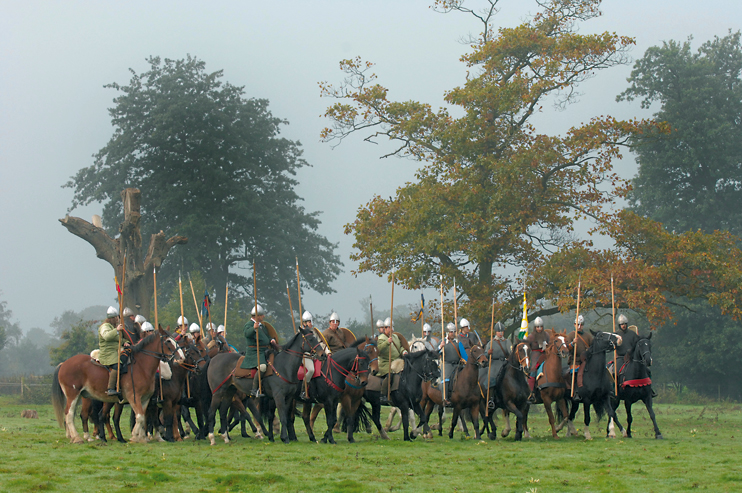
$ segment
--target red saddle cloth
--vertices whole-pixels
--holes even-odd
[[[628,380],[623,382],[621,385],[625,388],[626,387],[641,387],[651,385],[651,382],[652,383],[650,378],[644,378],[642,379]]]
[[[314,364],[314,368],[313,379],[321,376],[321,362],[318,360],[313,360]],[[299,367],[297,374],[298,380],[303,380],[306,374],[306,370],[303,364],[302,366]]]

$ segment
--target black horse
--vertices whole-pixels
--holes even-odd
[[[499,408],[512,413],[516,416],[516,428],[515,441],[520,441],[527,424],[528,413],[530,406],[528,399],[530,392],[526,376],[529,369],[530,350],[527,344],[520,342],[508,356],[506,363],[501,369],[490,391],[492,405],[487,413],[485,406],[489,405],[483,398],[479,408],[484,420],[484,425],[480,433],[482,434],[489,428],[488,437],[492,440],[496,440],[496,425],[493,419],[494,411]]]
[[[623,367],[619,374],[618,397],[612,401],[614,412],[621,401],[624,401],[627,418],[627,424],[623,437],[632,438],[631,428],[633,417],[631,411],[632,404],[641,400],[645,405],[653,424],[656,439],[664,439],[658,427],[652,403],[652,397],[651,380],[649,374],[649,367],[652,363],[651,348],[651,332],[649,337],[640,338],[637,342],[631,358]],[[609,422],[609,437],[611,435]]]
[[[590,417],[589,409],[591,405],[595,411],[599,421],[606,412],[618,426],[619,430],[623,431],[623,427],[617,419],[611,401],[614,386],[614,382],[606,366],[606,352],[614,350],[621,342],[621,337],[614,333],[590,331],[594,337],[592,345],[587,349],[583,380],[583,386],[575,389],[581,399],[578,401],[567,397],[571,407],[568,422],[569,429],[573,429],[570,425],[573,421],[580,403],[584,406],[585,439],[592,439],[589,431]]]
[[[321,368],[321,377],[310,380],[309,387],[309,395],[324,406],[327,425],[327,429],[321,442],[335,444],[333,429],[337,421],[336,409],[348,386],[353,389],[363,389],[367,384],[370,361],[368,354],[357,346],[366,343],[366,338],[357,339],[349,348],[338,351],[327,357]],[[349,442],[354,444],[353,432],[354,434],[356,412],[361,399],[359,395],[357,401],[351,405],[348,399],[343,401],[343,407]],[[311,405],[306,402],[302,416],[310,441],[316,441],[310,422]],[[299,387],[294,398],[299,399]]]
[[[425,413],[420,405],[423,393],[422,388],[422,381],[432,381],[440,376],[440,371],[437,364],[438,355],[436,351],[426,350],[413,352],[404,355],[405,365],[403,370],[400,374],[399,389],[391,391],[391,405],[399,408],[401,412],[405,441],[410,441],[416,437],[409,434],[409,410],[412,409],[419,418],[418,427],[424,427],[427,422]],[[381,392],[377,391],[371,391],[367,389],[363,396],[372,406],[372,418],[378,429],[382,426],[379,421]]]
[[[301,328],[283,347],[275,356],[273,362],[269,364],[272,374],[262,378],[262,389],[269,398],[273,399],[281,421],[281,439],[285,444],[296,437],[292,422],[287,418],[293,411],[293,398],[298,388],[297,371],[303,360],[303,353],[316,353],[319,344],[312,331]],[[249,395],[252,390],[253,381],[245,378],[234,378],[234,371],[240,357],[239,353],[220,353],[212,359],[208,372],[208,380],[213,393],[211,406],[209,412],[209,440],[214,444],[215,415],[218,408],[220,415],[220,431],[226,444],[229,440],[227,413],[237,390]],[[272,426],[265,427],[261,412],[255,404],[255,399],[250,398],[247,404],[262,430],[263,434],[273,441],[273,431]]]

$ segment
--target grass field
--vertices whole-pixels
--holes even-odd
[[[697,490],[725,492],[742,491],[742,406],[728,404],[703,406],[657,405],[658,423],[666,440],[655,440],[647,413],[635,406],[634,439],[602,439],[605,422],[591,426],[592,442],[580,438],[552,439],[544,412],[530,414],[532,438],[516,444],[511,437],[492,441],[463,440],[458,432],[452,441],[448,437],[404,443],[400,432],[391,433],[392,441],[381,441],[376,434],[356,433],[356,445],[339,438],[336,446],[309,443],[301,425],[300,442],[287,445],[243,438],[234,433],[232,443],[210,447],[206,441],[187,440],[180,443],[121,444],[92,442],[84,445],[71,445],[57,425],[51,406],[19,405],[4,397],[0,402],[0,491],[178,491],[304,491],[308,492],[439,491],[567,492],[572,491],[651,492]],[[36,408],[39,420],[20,418],[22,409]]]

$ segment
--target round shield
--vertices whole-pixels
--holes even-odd
[[[329,345],[322,332],[315,327],[314,329],[314,333],[318,340],[324,343],[325,347],[329,349]]]
[[[343,327],[339,329],[342,331],[344,335],[344,339],[346,346],[350,346],[356,340],[356,336],[354,334],[350,329]]]
[[[276,342],[280,344],[280,340],[277,332],[273,326],[269,323],[264,321],[263,324],[266,328],[268,333],[271,338],[276,340]]]
[[[395,333],[398,337],[403,348],[405,350],[409,352],[410,351],[410,347],[408,342],[404,336],[399,332],[395,332]]]

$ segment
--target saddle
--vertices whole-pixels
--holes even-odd
[[[254,379],[257,372],[257,368],[246,369],[240,368],[246,356],[243,355],[238,358],[235,368],[232,372],[232,375],[236,378],[241,378]]]
[[[91,359],[91,363],[95,365],[105,369],[110,372],[116,369],[102,364],[101,364],[99,360],[99,349],[94,349],[90,354]],[[126,374],[128,371],[130,350],[126,352],[123,349],[121,355],[124,362],[121,363],[121,367],[120,374]]]
[[[312,379],[319,378],[321,375],[321,362],[318,360],[313,360],[314,367],[314,371]],[[297,377],[298,381],[302,381],[306,375],[306,369],[303,364],[298,368]]]
[[[384,377],[381,383],[381,388],[380,390],[382,395],[385,396],[388,394],[389,390],[389,374]],[[395,391],[399,390],[400,376],[397,372],[392,374],[392,384],[391,391]]]

